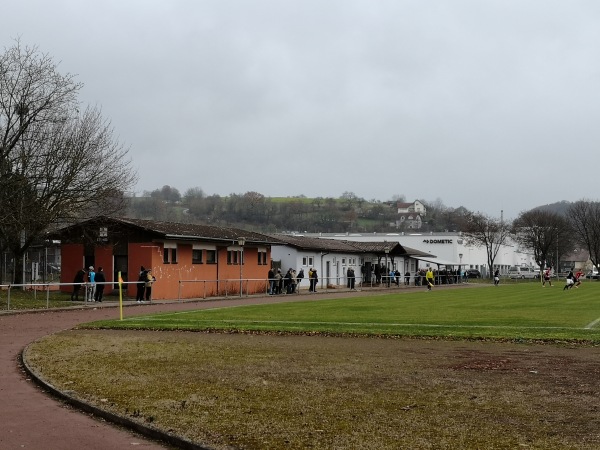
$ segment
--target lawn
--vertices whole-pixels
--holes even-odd
[[[562,287],[545,288],[530,283],[521,285],[490,286],[408,292],[332,300],[307,295],[308,301],[154,315],[87,324],[40,340],[28,347],[23,358],[35,373],[69,395],[133,421],[177,434],[192,442],[214,449],[322,449],[515,449],[600,449],[600,410],[597,399],[600,394],[600,332],[598,328],[600,284],[584,284],[580,289],[562,292]]]
[[[526,283],[467,289],[434,289],[431,293],[425,290],[363,297],[316,301],[312,299],[300,302],[202,310],[128,318],[122,321],[96,322],[85,326],[95,328],[144,329],[159,330],[212,330],[308,333],[411,336],[461,338],[478,338],[548,340],[581,340],[600,343],[600,283],[585,283],[578,289],[563,291],[561,286],[542,288],[539,284]]]

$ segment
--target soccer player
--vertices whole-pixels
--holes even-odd
[[[552,268],[550,267],[546,269],[543,275],[543,287],[545,287],[546,282],[548,282],[550,287],[552,287],[551,278],[551,272]]]

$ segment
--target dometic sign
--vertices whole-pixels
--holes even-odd
[[[425,239],[423,242],[427,244],[452,244],[454,240],[450,239]]]

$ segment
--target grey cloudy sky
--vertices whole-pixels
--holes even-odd
[[[23,0],[2,5],[1,47],[11,46],[15,38],[55,57],[61,71],[73,73],[85,85],[80,100],[100,107],[129,151],[139,175],[137,194],[169,184],[182,191],[198,186],[208,194],[224,195],[256,191],[268,196],[338,196],[348,190],[365,199],[389,200],[395,195],[405,195],[407,199],[441,200],[446,206],[466,208],[512,219],[521,211],[562,200],[597,199],[595,181],[600,165],[600,2],[577,0],[293,0],[162,0],[93,1],[73,0]]]

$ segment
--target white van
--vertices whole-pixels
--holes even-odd
[[[539,277],[539,271],[536,272],[533,268],[524,266],[511,266],[508,271],[509,278],[518,279],[533,279]]]

